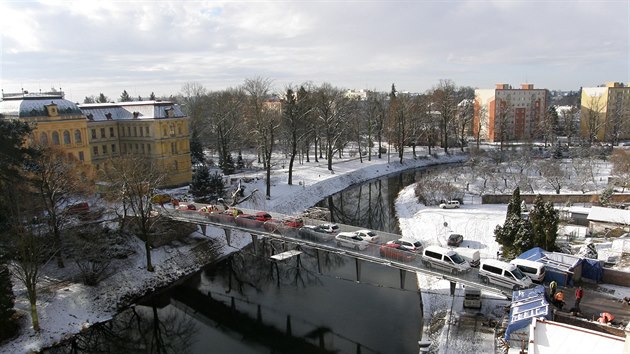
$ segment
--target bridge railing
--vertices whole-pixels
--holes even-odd
[[[329,252],[348,255],[352,257],[412,272],[418,272],[468,286],[510,297],[514,289],[508,288],[493,284],[485,284],[480,281],[477,269],[473,268],[469,272],[459,273],[446,271],[430,267],[424,264],[420,253],[398,250],[382,252],[380,247],[388,241],[400,239],[401,235],[377,231],[379,238],[378,243],[369,243],[364,250],[346,248],[338,245],[334,237],[335,234],[315,236],[311,233],[306,233],[295,227],[288,226],[280,222],[272,222],[287,219],[289,215],[271,212],[269,213],[273,218],[271,222],[255,221],[257,220],[236,217],[232,215],[221,213],[208,213],[191,210],[163,209],[162,214],[167,217],[177,220],[213,226],[224,229],[237,230],[255,235],[276,239],[295,244],[311,247]],[[338,232],[356,231],[364,228],[343,224],[337,224],[339,228]],[[321,220],[306,218],[301,218],[305,225],[319,225],[327,222]],[[255,214],[259,210],[241,209],[246,214]]]

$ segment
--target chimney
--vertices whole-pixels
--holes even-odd
[[[500,90],[504,90],[511,89],[510,85],[508,84],[501,83],[497,83],[495,87],[496,87],[496,89]]]
[[[534,85],[532,84],[521,84],[521,89],[524,90],[530,90],[534,89]]]

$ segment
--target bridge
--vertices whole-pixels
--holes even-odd
[[[329,252],[350,257],[355,259],[356,281],[361,282],[361,262],[365,261],[395,268],[400,270],[400,286],[404,289],[405,272],[415,272],[444,279],[450,281],[450,290],[453,295],[457,283],[510,298],[514,289],[488,283],[483,283],[478,276],[478,269],[474,268],[464,273],[452,273],[429,267],[423,264],[420,254],[404,251],[393,253],[388,256],[380,256],[380,246],[388,241],[400,239],[401,235],[377,231],[380,239],[378,243],[370,243],[365,250],[352,249],[339,246],[333,237],[310,237],[297,228],[287,226],[279,221],[292,216],[268,211],[273,219],[266,222],[236,217],[232,215],[223,213],[208,213],[195,210],[182,210],[161,208],[160,214],[171,219],[200,225],[205,235],[207,226],[213,226],[224,230],[227,242],[229,245],[231,234],[235,230],[250,234],[252,238],[252,242],[255,252],[258,246],[259,238],[267,238],[294,245],[296,249],[303,247],[308,247],[316,250],[318,269],[321,273],[320,260],[320,252]],[[352,225],[338,224],[340,232],[356,231],[363,229]],[[319,225],[326,221],[301,217],[305,225]],[[246,215],[252,215],[261,211],[240,208]],[[275,260],[282,260],[285,255],[278,255]],[[293,252],[298,258],[300,252]]]

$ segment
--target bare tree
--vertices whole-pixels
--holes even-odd
[[[577,128],[577,124],[579,117],[580,113],[580,109],[577,105],[573,105],[568,109],[562,110],[559,114],[559,121],[560,129],[567,138],[568,145],[571,145],[572,138],[577,135],[578,131]]]
[[[401,163],[403,162],[404,150],[407,138],[407,129],[409,117],[410,101],[408,96],[397,92],[393,83],[392,88],[389,96],[390,100],[387,122],[387,129],[389,134],[388,142],[394,146],[398,153],[399,161]]]
[[[46,214],[48,229],[54,240],[55,248],[59,250],[56,257],[59,268],[64,267],[62,251],[62,233],[72,216],[72,211],[67,207],[74,201],[87,195],[93,185],[89,168],[77,160],[68,156],[63,150],[51,147],[43,149],[36,163],[36,167],[32,171],[32,180],[38,192],[44,210]]]
[[[151,199],[156,189],[162,185],[167,171],[160,170],[153,162],[138,156],[125,155],[111,160],[110,167],[103,171],[104,180],[108,182],[106,196],[111,201],[120,203],[123,210],[122,219],[131,218],[130,227],[144,240],[147,264],[147,271],[155,271],[151,261],[152,236],[155,224],[159,221],[159,214],[152,210],[152,204]]]
[[[586,133],[589,146],[598,140],[601,130],[605,126],[605,121],[603,116],[605,107],[605,102],[602,98],[602,96],[591,96],[587,99],[588,101],[587,108],[581,110],[581,115],[583,131]]]
[[[283,120],[284,130],[288,136],[289,142],[289,163],[288,184],[292,186],[293,167],[296,156],[298,152],[298,144],[305,138],[308,133],[308,128],[304,125],[304,121],[308,121],[312,111],[312,106],[310,100],[310,94],[303,85],[296,90],[288,86],[284,99],[283,110]]]
[[[48,242],[46,237],[41,232],[37,225],[24,223],[15,223],[12,232],[15,242],[15,248],[14,259],[11,270],[15,278],[19,280],[26,288],[27,296],[30,306],[31,318],[34,331],[40,331],[39,319],[37,305],[37,287],[40,279],[41,269],[46,262],[51,259],[55,252],[55,248]]]
[[[511,103],[511,97],[508,95],[505,100],[498,100],[498,104],[497,111],[495,115],[495,120],[494,127],[495,133],[494,140],[495,142],[498,135],[500,143],[500,150],[503,151],[505,142],[511,138],[511,131],[510,129],[513,118],[510,111]]]
[[[461,151],[464,152],[464,147],[467,143],[467,138],[470,132],[471,126],[473,121],[474,113],[474,101],[471,99],[464,99],[458,103],[457,108],[457,113],[455,117],[455,123],[457,127],[457,138],[459,142]]]
[[[453,81],[449,79],[441,79],[436,87],[434,88],[432,96],[433,100],[433,109],[437,112],[439,112],[440,120],[440,131],[442,144],[445,153],[448,153],[449,141],[449,132],[451,131],[453,122],[457,113],[457,104],[456,100],[457,98],[455,85]]]
[[[545,180],[554,190],[556,194],[560,194],[561,188],[567,179],[565,167],[557,160],[551,159],[546,159],[539,161],[539,170],[542,176]]]
[[[615,180],[615,185],[622,188],[622,192],[625,191],[625,188],[630,186],[630,152],[625,150],[615,149],[612,154],[611,161],[613,165],[612,170]]]
[[[266,169],[266,195],[269,199],[271,195],[271,159],[276,137],[275,133],[280,125],[281,119],[281,105],[279,101],[270,100],[271,80],[258,77],[254,79],[247,79],[243,87],[248,96],[246,112],[247,119],[250,123],[250,128],[257,141],[259,150],[263,157],[263,163]]]
[[[239,88],[232,88],[221,91],[209,93],[202,101],[204,106],[208,111],[203,121],[203,127],[201,131],[207,144],[216,148],[218,152],[220,162],[224,162],[229,160],[231,154],[235,147],[241,146],[244,140],[243,136],[246,135],[245,128],[242,122],[242,118],[245,113],[246,105],[246,96],[244,91]]]
[[[381,159],[381,152],[384,124],[386,116],[386,96],[385,94],[373,91],[369,91],[367,94],[366,113],[367,122],[368,146],[369,151],[368,154],[368,161],[371,161],[373,141],[375,137],[378,144],[377,149],[378,158]]]
[[[343,139],[346,127],[346,119],[349,113],[348,107],[349,99],[345,96],[343,91],[327,83],[323,83],[314,93],[314,112],[318,125],[320,125],[324,140],[326,151],[326,155],[328,166],[328,170],[332,171],[332,160],[335,152],[341,144],[339,141]]]

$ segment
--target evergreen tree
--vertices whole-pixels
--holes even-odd
[[[128,102],[133,101],[131,97],[127,92],[128,91],[124,90],[123,91],[119,100],[121,102]]]
[[[244,169],[245,166],[243,157],[241,151],[239,151],[237,159],[237,169],[240,170]]]
[[[137,99],[137,101],[142,101],[143,100],[141,96],[139,95]]]
[[[12,337],[17,331],[18,327],[13,317],[15,312],[14,307],[14,301],[15,297],[12,291],[12,285],[10,273],[6,265],[1,259],[0,262],[0,342]]]
[[[89,104],[96,103],[96,97],[94,96],[86,96],[83,102],[85,104]]]
[[[214,174],[210,176],[209,187],[209,196],[213,199],[220,198],[218,197],[223,197],[225,192],[225,184],[224,184],[222,176],[215,172]]]
[[[230,153],[227,153],[224,159],[220,160],[220,167],[225,175],[230,175],[235,173],[235,166],[234,161]]]
[[[190,143],[190,147],[191,157],[193,164],[205,164],[205,157],[203,149],[203,145],[196,131],[193,131],[191,136]]]
[[[520,218],[521,212],[521,205],[520,188],[517,186],[513,192],[512,197],[508,203],[507,216],[514,215]]]
[[[208,197],[211,193],[211,177],[208,169],[205,165],[196,169],[193,175],[192,182],[190,186],[190,194],[194,197],[195,201],[202,202],[206,202]]]
[[[155,101],[156,100],[156,96],[155,96],[154,92],[151,92],[150,97],[149,95],[149,100]]]
[[[548,202],[544,202],[541,196],[537,196],[534,205],[532,212],[530,214],[530,221],[532,225],[532,237],[534,245],[542,248],[548,251],[553,251],[556,249],[555,242],[557,237],[557,233],[559,221],[559,216],[552,203]]]
[[[102,93],[100,93],[98,99],[95,101],[98,103],[107,103],[109,102],[109,98]]]

